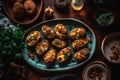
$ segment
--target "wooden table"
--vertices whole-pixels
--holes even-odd
[[[32,70],[34,68],[32,68],[29,66],[27,66],[34,72],[33,76],[34,74],[34,79],[31,78],[30,80],[39,80],[40,77],[47,76],[52,76],[62,74],[69,73],[76,74],[77,76],[77,80],[82,80],[82,72],[85,66],[89,63],[93,61],[100,60],[98,61],[103,61],[105,63],[110,67],[111,71],[111,78],[112,76],[111,80],[120,80],[120,65],[118,64],[113,64],[109,62],[104,58],[102,53],[101,50],[101,45],[102,41],[105,36],[110,34],[111,33],[119,31],[120,33],[120,12],[118,4],[120,3],[120,1],[119,0],[113,1],[115,0],[105,0],[107,1],[106,4],[101,5],[97,4],[94,3],[94,0],[86,0],[85,3],[85,4],[82,10],[78,11],[73,11],[70,6],[70,4],[66,10],[58,10],[54,5],[54,0],[50,0],[50,4],[48,1],[49,0],[43,0],[44,2],[43,10],[42,13],[39,18],[36,22],[30,25],[27,26],[29,27],[24,27],[23,25],[23,29],[25,29],[25,30],[42,21],[43,21],[47,20],[45,19],[43,13],[44,15],[44,9],[49,6],[53,8],[54,10],[54,19],[59,18],[74,18],[82,21],[91,27],[95,33],[97,41],[96,48],[95,52],[93,56],[88,62],[81,66],[71,70],[58,72],[45,72],[41,71],[38,73],[37,74],[35,70]],[[95,13],[99,8],[104,8],[102,7],[107,8],[108,8],[112,10],[115,14],[115,21],[111,26],[111,28],[107,29],[102,29],[98,28],[99,25],[94,21],[94,17]],[[72,78],[71,80],[73,80]]]

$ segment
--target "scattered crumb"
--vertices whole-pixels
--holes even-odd
[[[32,59],[33,61],[35,56],[33,55],[35,54],[30,53],[26,54],[28,55],[28,57]]]

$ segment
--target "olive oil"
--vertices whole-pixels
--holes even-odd
[[[72,9],[78,11],[82,9],[84,5],[84,4],[83,0],[72,0],[71,3],[71,5]]]

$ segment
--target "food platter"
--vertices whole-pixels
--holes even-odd
[[[30,24],[37,20],[37,19],[40,15],[42,10],[43,4],[43,0],[36,0],[34,1],[36,5],[36,13],[35,11],[34,15],[26,15],[25,11],[24,14],[24,15],[18,18],[15,17],[13,13],[13,3],[11,3],[15,1],[16,0],[9,1],[11,0],[2,0],[3,6],[3,8],[6,14],[13,22],[24,25]],[[20,1],[25,1],[23,0],[17,0]],[[17,15],[21,14],[20,12],[19,14],[15,14]]]
[[[55,19],[42,22],[34,26],[27,30],[23,36],[22,40],[24,44],[24,47],[22,51],[23,53],[23,57],[28,64],[35,68],[39,70],[50,71],[58,71],[69,70],[80,66],[88,61],[93,55],[95,50],[96,44],[96,38],[94,33],[90,27],[84,23],[82,21],[70,18],[61,18],[59,19]],[[43,56],[41,57],[36,54],[35,50],[35,46],[31,47],[28,46],[26,42],[26,39],[29,34],[33,31],[37,31],[36,30],[40,32],[42,36],[43,41],[44,40],[48,40],[44,37],[46,36],[42,33],[41,26],[43,25],[47,25],[49,26],[54,30],[56,24],[63,24],[66,28],[68,32],[68,36],[70,32],[70,31],[76,28],[84,28],[86,31],[86,36],[85,34],[84,38],[88,38],[92,41],[88,43],[85,47],[91,48],[90,49],[90,51],[87,57],[85,57],[87,58],[83,60],[78,62],[79,61],[73,61],[73,56],[76,51],[72,49],[72,54],[68,62],[60,65],[56,60],[55,58],[55,62],[54,62],[52,67],[48,67],[44,62],[43,60]],[[68,47],[72,48],[71,43],[72,45],[72,42],[69,37],[67,40],[67,47]],[[27,55],[29,54],[27,53],[32,53],[34,56],[35,57],[31,59],[31,57]],[[61,50],[56,50],[58,54],[58,52]],[[50,45],[50,47],[54,48],[53,47],[53,46]]]

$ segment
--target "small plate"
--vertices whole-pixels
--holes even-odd
[[[111,73],[110,69],[104,62],[98,61],[94,61],[89,64],[84,68],[82,76],[83,80],[109,80],[111,79]],[[98,69],[101,70],[101,75],[102,75],[101,79],[97,78],[99,77],[97,75],[95,79],[91,79],[90,76],[91,75],[92,77],[91,72],[91,71],[95,70],[96,68],[98,72]],[[94,74],[93,72],[92,74]]]
[[[113,33],[107,36],[103,39],[102,46],[101,45],[102,52],[104,56],[109,62],[116,63],[120,63],[120,32],[117,32]],[[117,49],[117,47],[119,52],[117,52],[118,54],[118,59],[116,56],[117,59],[116,60],[114,59],[110,60],[112,59],[110,57],[114,55],[112,54],[116,54],[114,49],[116,49]],[[113,51],[114,50],[114,53]],[[114,57],[113,56],[113,58],[114,58]]]
[[[6,14],[13,22],[24,25],[30,24],[34,22],[36,19],[37,21],[37,19],[39,16],[42,10],[43,2],[43,0],[35,0],[36,6],[37,4],[37,9],[35,14],[31,16],[25,15],[22,16],[21,19],[16,19],[13,14],[12,9],[12,7],[11,0],[2,0],[3,8]]]

